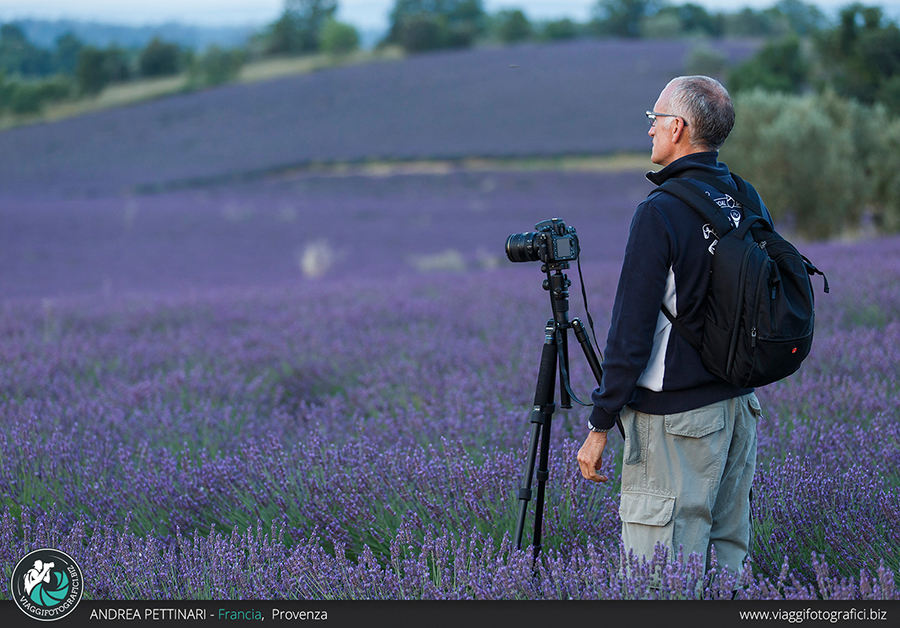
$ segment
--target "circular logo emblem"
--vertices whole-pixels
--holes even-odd
[[[23,558],[13,570],[10,587],[12,597],[19,608],[32,618],[44,621],[57,620],[69,614],[81,600],[83,593],[83,578],[81,570],[72,558],[65,553],[55,549],[46,548],[33,551]]]

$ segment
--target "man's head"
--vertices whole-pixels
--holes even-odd
[[[658,117],[648,133],[654,141],[651,159],[654,163],[664,166],[688,154],[719,149],[732,129],[734,122],[734,108],[727,91],[717,80],[704,76],[687,76],[673,79],[663,90],[654,106],[653,112],[667,115]]]

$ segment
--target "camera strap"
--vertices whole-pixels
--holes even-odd
[[[599,349],[599,345],[597,341],[592,318],[588,308],[586,290],[581,265],[581,261],[579,256],[577,263],[579,278],[581,285],[581,289],[586,315],[591,332],[601,360],[603,359],[602,354]],[[564,360],[560,360],[562,380],[563,385],[572,400],[583,407],[593,407],[593,403],[586,403],[580,400],[571,388],[570,377]],[[557,328],[556,333],[557,346],[562,346],[564,330]]]
[[[586,316],[596,348],[602,362],[603,356],[599,346],[595,333],[593,320],[588,308],[586,290],[582,272],[580,255],[577,261],[578,270]]]
[[[593,407],[593,403],[585,403],[581,401],[573,391],[571,387],[569,373],[564,359],[560,359],[559,362],[561,370],[561,379],[564,386],[571,399],[583,407]],[[562,346],[563,338],[562,338],[564,331],[560,329],[556,329],[556,340],[558,348]]]

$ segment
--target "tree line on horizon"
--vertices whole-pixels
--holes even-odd
[[[70,32],[57,37],[53,50],[42,48],[29,41],[23,29],[14,22],[0,26],[0,111],[23,115],[38,113],[47,102],[98,95],[109,84],[188,73],[190,87],[210,86],[233,80],[245,62],[270,57],[314,54],[343,55],[358,50],[361,37],[354,26],[336,20],[338,0],[285,0],[282,13],[274,22],[249,38],[245,46],[227,49],[213,45],[200,52],[156,37],[140,49],[112,44],[103,48],[87,44]],[[671,5],[663,0],[597,0],[590,20],[584,24],[568,19],[534,22],[520,9],[505,9],[489,15],[481,0],[395,0],[389,19],[389,28],[377,47],[398,46],[408,53],[451,48],[463,48],[487,43],[508,44],[530,41],[555,41],[585,37],[769,37],[792,33],[805,34],[828,24],[824,16],[817,8],[797,0],[781,0],[764,11],[745,8],[732,13],[710,12],[696,4]]]

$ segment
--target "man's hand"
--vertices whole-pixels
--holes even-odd
[[[602,464],[602,455],[607,442],[607,433],[590,432],[587,438],[578,453],[577,458],[583,477],[594,482],[604,482],[608,481],[608,477],[597,473]]]

